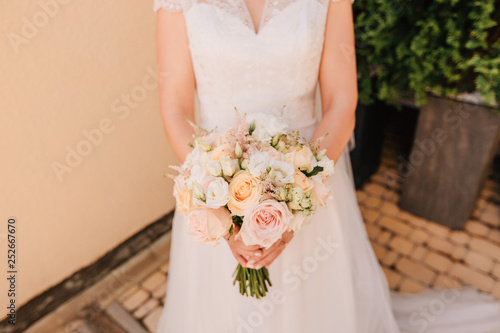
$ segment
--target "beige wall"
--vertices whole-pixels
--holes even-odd
[[[18,220],[18,306],[95,260],[113,247],[172,209],[171,180],[162,177],[168,165],[177,163],[166,141],[159,113],[156,83],[151,74],[155,69],[154,23],[153,1],[120,1],[46,0],[36,1],[2,1],[0,5],[0,22],[2,33],[0,44],[0,175],[1,179],[0,224],[0,265],[3,277],[6,268],[6,240],[7,218],[14,215]],[[0,304],[4,304],[7,286],[4,277],[0,286]],[[67,159],[68,151],[78,149],[87,156]],[[94,132],[94,144],[86,138],[85,130]],[[132,95],[129,106],[121,99]],[[52,4],[43,10],[41,3]],[[2,306],[2,318],[6,309]]]

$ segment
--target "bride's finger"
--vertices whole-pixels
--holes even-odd
[[[254,251],[250,251],[245,249],[237,249],[237,252],[242,255],[246,257],[253,257],[257,258],[262,257],[262,250],[260,249]]]
[[[247,263],[247,261],[242,255],[235,253],[233,253],[233,254],[235,258],[238,262],[238,263],[244,267],[246,267]]]
[[[253,265],[255,269],[259,269],[263,267],[268,267],[279,255],[284,249],[285,247],[285,243],[280,241],[279,241],[269,249],[273,249],[260,259],[255,261]]]

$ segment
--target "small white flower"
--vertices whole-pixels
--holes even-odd
[[[195,144],[200,147],[200,148],[206,152],[210,151],[212,148],[210,144],[205,141],[201,138],[196,138],[195,140]]]
[[[289,199],[288,205],[290,209],[298,210],[302,210],[302,208],[300,205],[304,197],[304,193],[302,189],[300,187],[294,186],[288,192],[288,201]]]
[[[300,206],[305,209],[310,208],[312,205],[312,200],[308,198],[303,198],[300,203]]]
[[[205,194],[207,206],[211,208],[216,209],[225,205],[228,203],[229,199],[228,183],[224,179],[219,177],[209,183]]]
[[[317,165],[323,167],[323,171],[321,173],[324,175],[328,176],[334,173],[334,162],[327,157],[325,156],[323,156],[321,160],[317,162]]]

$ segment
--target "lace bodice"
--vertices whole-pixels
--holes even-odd
[[[328,6],[331,1],[355,1],[353,0],[266,0],[259,27],[255,28],[244,0],[154,0],[154,10],[165,9],[184,13],[196,82],[196,87],[199,104],[199,122],[206,128],[223,127],[234,122],[235,106],[241,113],[266,112],[280,115],[282,111],[291,128],[300,129],[313,126],[316,122],[315,97],[324,38],[325,23]]]

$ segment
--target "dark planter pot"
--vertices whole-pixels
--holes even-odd
[[[399,206],[406,211],[436,222],[454,229],[462,229],[472,212],[487,171],[491,164],[498,143],[500,123],[500,117],[493,109],[486,107],[433,96],[429,96],[428,102],[421,108],[414,142],[403,176],[403,185]]]
[[[355,148],[351,151],[350,155],[356,189],[359,189],[370,176],[377,171],[380,163],[380,159],[384,136],[384,132],[387,109],[385,104],[379,102],[369,106],[358,104],[356,111],[356,124],[354,132],[355,142]]]

